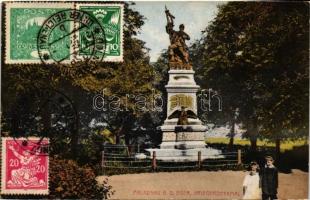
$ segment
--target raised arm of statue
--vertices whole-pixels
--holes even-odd
[[[166,27],[166,31],[170,36],[172,34],[173,28],[171,25],[167,24]]]
[[[173,24],[174,21],[172,20],[175,18],[170,12],[165,5],[165,11],[168,25],[169,23]]]
[[[165,12],[167,21],[166,30],[167,33],[170,34],[173,32],[174,21],[172,20],[175,18],[170,12],[165,5]]]

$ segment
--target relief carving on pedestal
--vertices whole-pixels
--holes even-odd
[[[174,110],[174,109],[179,107],[180,109],[182,106],[187,108],[188,109],[193,110],[193,97],[188,95],[182,94],[177,94],[172,96],[171,96],[169,100],[170,102],[170,111]]]

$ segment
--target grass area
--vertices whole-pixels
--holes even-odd
[[[280,143],[281,152],[288,151],[286,150],[291,150],[295,147],[304,146],[304,145],[308,145],[308,141],[305,139],[298,139],[300,140],[290,141],[284,141]],[[213,144],[228,144],[230,139],[228,138],[207,138],[206,141],[206,143]],[[259,140],[258,138],[257,142],[257,146],[262,147],[275,147],[275,143],[274,142],[270,142],[266,140]],[[234,138],[234,144],[237,145],[246,146],[250,146],[250,141],[247,139]]]

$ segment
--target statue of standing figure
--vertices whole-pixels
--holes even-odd
[[[170,45],[168,49],[169,60],[169,64],[171,69],[182,69],[189,70],[192,68],[189,62],[189,55],[188,48],[185,42],[185,40],[190,40],[190,38],[188,34],[184,32],[185,27],[182,23],[179,27],[179,31],[176,31],[173,29],[174,25],[174,17],[165,6],[165,11],[167,20],[166,31],[169,35],[170,43]]]

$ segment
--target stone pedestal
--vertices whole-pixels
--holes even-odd
[[[205,148],[205,144],[204,137],[206,128],[204,126],[200,125],[190,125],[182,126],[178,125],[174,126],[169,126],[165,125],[161,127],[163,134],[162,142],[160,146],[161,149],[173,148],[178,149]]]
[[[199,88],[200,88],[196,83],[194,79],[194,73],[196,73],[192,70],[171,70],[167,73],[169,73],[169,79],[168,84],[164,87],[166,87],[168,99],[167,104],[167,116],[169,116],[176,110],[180,110],[181,106],[185,106],[187,109],[192,110],[196,115],[197,113],[197,101],[196,94]],[[165,123],[171,124],[172,123],[166,120]]]
[[[166,86],[168,102],[167,103],[167,118],[164,123],[160,128],[163,134],[162,142],[159,149],[147,149],[149,157],[155,151],[158,160],[175,161],[175,162],[192,161],[198,160],[198,152],[201,152],[201,159],[214,158],[222,158],[221,151],[210,148],[206,148],[205,139],[205,134],[207,127],[203,125],[200,119],[188,118],[188,125],[177,125],[178,119],[176,118],[168,119],[169,116],[177,110],[181,110],[182,105],[188,110],[192,110],[197,116],[197,98],[196,94],[199,88],[194,79],[194,70],[169,70],[169,80]]]
[[[161,149],[181,149],[204,148],[205,146],[204,135],[206,128],[199,119],[188,118],[189,124],[181,126],[177,124],[178,119],[169,119],[167,118],[164,123],[160,128],[163,133],[162,143],[160,146]],[[175,110],[180,110],[183,105],[188,110],[190,110],[197,114],[197,99],[196,94],[199,88],[194,79],[194,70],[169,70],[169,81],[166,87],[168,95],[167,108],[167,116],[170,116]]]

